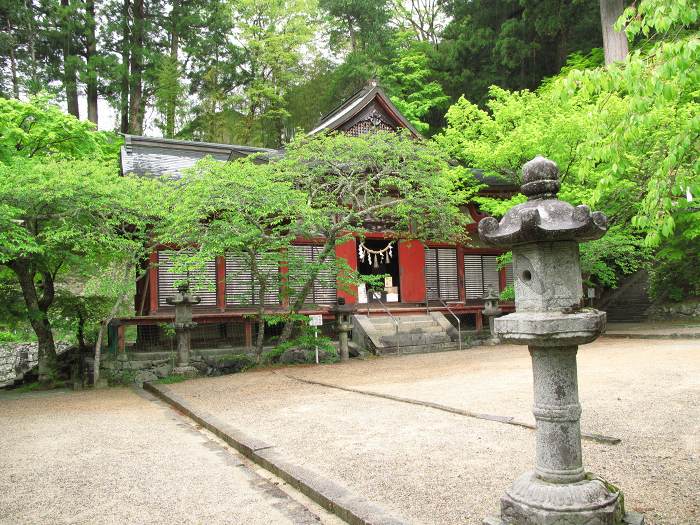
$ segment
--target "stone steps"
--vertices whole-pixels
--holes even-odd
[[[353,316],[353,339],[358,346],[366,348],[380,355],[429,352],[452,350],[459,348],[457,341],[457,332],[442,313],[434,312],[428,314],[420,314],[395,316],[399,330],[390,315],[369,317],[360,314]]]

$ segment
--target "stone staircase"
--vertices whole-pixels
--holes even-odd
[[[598,308],[607,312],[607,323],[638,323],[646,321],[648,317],[647,313],[652,304],[647,294],[648,286],[648,275],[645,271],[640,271],[624,280],[617,289],[613,290],[606,296],[601,299]]]
[[[353,342],[359,347],[380,355],[410,354],[454,350],[459,348],[457,331],[442,313],[432,312],[428,314],[394,315],[398,325],[398,334],[394,322],[390,316],[386,315],[369,316],[365,315],[353,315]]]

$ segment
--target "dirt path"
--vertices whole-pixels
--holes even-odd
[[[168,407],[145,394],[128,389],[111,389],[89,392],[53,392],[0,397],[0,524],[80,523],[91,524],[153,523],[158,524],[203,523],[278,524],[336,524],[341,522],[262,471],[206,432],[199,430]]]
[[[446,405],[469,411],[513,417],[533,423],[530,358],[524,347],[504,346],[440,354],[410,356],[328,366],[291,368],[186,382],[171,387],[179,395],[230,424],[273,445],[278,452],[415,523],[479,523],[484,516],[496,512],[499,496],[516,476],[533,466],[534,431],[500,423],[296,381],[291,376]],[[700,522],[700,502],[697,491],[700,481],[700,343],[692,340],[654,341],[603,339],[579,350],[580,395],[583,406],[582,430],[622,438],[619,446],[584,441],[584,462],[588,469],[623,487],[628,507],[645,513],[649,524],[688,524]]]

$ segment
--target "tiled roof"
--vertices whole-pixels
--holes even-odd
[[[399,125],[408,129],[417,137],[421,135],[406,118],[399,111],[380,87],[373,82],[358,91],[342,104],[338,106],[322,118],[320,122],[314,129],[309,132],[310,136],[325,130],[330,131],[336,130],[363,110],[369,104],[376,98],[380,104],[386,108]]]
[[[243,157],[256,153],[261,153],[267,157],[279,155],[277,150],[244,146],[154,138],[130,135],[126,135],[124,145],[121,150],[121,158],[122,174],[132,173],[142,176],[153,177],[168,176],[179,179],[183,170],[192,166],[199,160],[209,155],[216,160],[225,161]]]

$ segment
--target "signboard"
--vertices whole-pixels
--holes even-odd
[[[309,325],[312,326],[322,326],[323,322],[322,315],[318,314],[319,315],[309,315]]]
[[[361,283],[358,287],[358,303],[365,304],[368,302],[366,286],[365,283]]]

